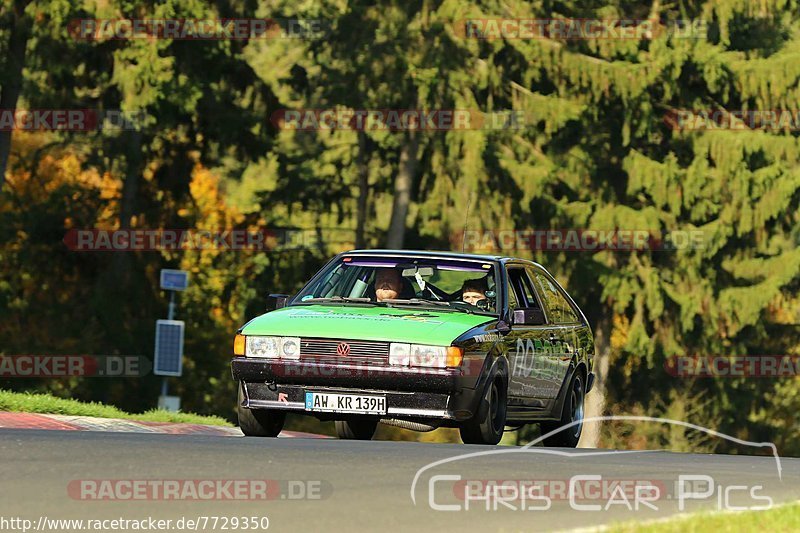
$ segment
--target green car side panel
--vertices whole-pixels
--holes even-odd
[[[323,305],[302,305],[282,308],[257,317],[246,324],[241,332],[245,335],[269,335],[400,342],[446,346],[466,331],[476,326],[493,320],[491,316],[425,309]]]

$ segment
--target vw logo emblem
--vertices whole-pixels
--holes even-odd
[[[343,342],[337,345],[336,351],[339,356],[348,356],[350,352],[350,345],[346,343]]]

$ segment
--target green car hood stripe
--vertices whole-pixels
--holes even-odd
[[[438,345],[448,345],[467,330],[493,320],[491,316],[423,309],[325,305],[289,306],[255,318],[245,325],[242,331],[244,335],[266,335],[385,341]]]

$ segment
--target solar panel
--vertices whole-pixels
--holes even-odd
[[[160,272],[160,285],[162,289],[169,290],[183,291],[188,287],[188,271],[169,269],[162,269]]]
[[[160,319],[156,321],[156,329],[154,363],[153,373],[156,375],[169,376],[182,376],[182,363],[184,332],[184,321]]]

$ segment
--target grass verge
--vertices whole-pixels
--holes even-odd
[[[85,416],[105,418],[115,418],[140,421],[186,423],[232,427],[229,422],[220,417],[198,415],[193,413],[171,412],[155,409],[139,414],[131,414],[112,406],[92,402],[88,403],[70,399],[58,398],[48,394],[36,393],[22,393],[0,390],[0,411],[66,415],[71,416]]]
[[[780,505],[768,510],[760,511],[729,512],[717,513],[700,513],[658,522],[639,524],[634,522],[619,524],[609,527],[607,531],[615,533],[641,532],[652,533],[696,533],[711,531],[719,533],[751,531],[786,532],[800,531],[800,503],[792,503],[785,505]]]

